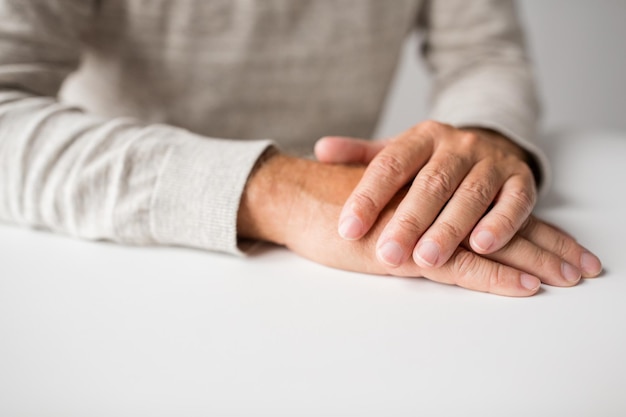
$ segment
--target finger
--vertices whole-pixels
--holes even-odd
[[[471,167],[470,161],[455,154],[446,152],[439,152],[424,167],[415,178],[409,190],[384,229],[377,243],[377,253],[380,260],[389,265],[398,265],[411,256],[419,238],[432,224],[448,201]],[[431,240],[424,243],[421,248],[419,265],[429,267],[442,264],[439,260],[441,250],[440,245]],[[459,234],[460,230],[448,231],[453,234]],[[464,236],[459,236],[458,241],[462,240]]]
[[[427,138],[414,137],[408,140],[393,140],[382,150],[373,159],[366,169],[363,176],[355,189],[348,198],[342,210],[339,220],[339,234],[345,239],[353,240],[361,238],[371,228],[381,211],[395,194],[409,182],[428,159],[432,152],[432,142]]]
[[[452,255],[459,244],[466,238],[493,201],[504,181],[505,176],[497,170],[492,169],[492,165],[485,161],[474,166],[456,190],[450,200],[418,242],[413,252],[413,258],[418,265],[425,267],[436,267],[444,264]]]
[[[529,171],[528,175],[515,175],[506,180],[495,202],[494,206],[478,223],[471,234],[470,243],[473,250],[482,254],[495,252],[505,246],[514,236],[531,213],[536,202],[536,189],[532,175]]]
[[[350,164],[367,164],[385,147],[387,142],[382,140],[373,141],[348,137],[332,136],[328,136],[320,139],[315,143],[314,151],[316,158],[321,162],[327,163]]]
[[[587,278],[598,276],[602,271],[602,264],[598,257],[576,242],[576,240],[568,234],[549,224],[531,216],[520,230],[519,235],[530,241],[536,245],[559,256],[582,271],[582,276]]]
[[[448,262],[441,267],[425,271],[424,275],[435,281],[457,285],[461,287],[473,290],[508,296],[521,297],[533,295],[538,291],[541,283],[537,277],[509,266],[484,258],[477,254],[460,247],[458,247]]]
[[[563,259],[558,255],[535,244],[524,238],[517,236],[504,247],[500,250],[488,255],[488,258],[501,263],[536,276],[544,283],[554,286],[559,286],[564,287],[576,285],[580,280],[582,276],[581,271],[578,267]]]

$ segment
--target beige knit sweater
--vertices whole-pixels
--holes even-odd
[[[104,239],[133,244],[183,245],[237,253],[236,216],[241,193],[256,159],[272,141],[287,150],[310,150],[315,140],[327,134],[369,137],[376,123],[405,35],[420,25],[425,31],[424,56],[434,75],[432,118],[453,124],[489,127],[505,133],[540,156],[531,142],[535,135],[537,107],[532,78],[511,0],[199,0],[0,0],[0,221],[43,228],[88,239]]]

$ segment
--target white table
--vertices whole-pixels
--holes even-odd
[[[559,132],[546,145],[555,165],[555,191],[546,198],[537,213],[574,234],[604,259],[605,275],[568,289],[545,287],[535,298],[515,299],[473,292],[424,280],[370,276],[333,270],[302,259],[282,249],[266,248],[247,259],[178,248],[141,248],[89,242],[3,225],[0,229],[0,416],[25,416],[335,416],[626,416],[626,245],[622,242],[626,232],[626,132],[587,133]]]

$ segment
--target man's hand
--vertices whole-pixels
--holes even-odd
[[[410,184],[406,195],[380,235],[376,245],[378,258],[389,266],[402,265],[412,255],[416,263],[423,267],[434,268],[445,264],[455,252],[460,243],[471,233],[469,243],[473,251],[484,254],[493,253],[505,246],[528,218],[536,202],[536,189],[533,174],[526,161],[526,152],[506,138],[494,132],[480,129],[458,129],[428,120],[389,140],[372,142],[355,139],[336,137],[322,138],[315,147],[316,155],[321,162],[368,164],[364,176],[352,192],[344,206],[339,219],[339,233],[344,239],[355,240],[364,236],[380,216],[383,209],[402,188]]]
[[[439,267],[422,267],[409,260],[396,267],[377,262],[375,255],[376,244],[385,228],[406,196],[406,188],[394,196],[365,236],[356,242],[344,240],[336,234],[336,225],[344,202],[362,178],[365,168],[356,166],[331,165],[273,154],[261,163],[250,178],[240,206],[238,221],[239,236],[273,242],[284,246],[307,258],[328,266],[366,273],[428,278],[438,282],[458,285],[469,289],[511,296],[527,296],[535,294],[541,283],[559,286],[573,286],[580,280],[580,269],[590,271],[587,276],[597,275],[601,269],[600,261],[564,233],[532,217],[527,220],[519,233],[503,248],[489,255],[480,255],[467,248],[467,242],[455,249],[449,260]]]

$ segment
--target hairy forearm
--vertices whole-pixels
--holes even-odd
[[[304,182],[304,176],[307,169],[313,162],[288,156],[280,153],[274,149],[270,149],[260,158],[250,176],[243,194],[238,213],[237,229],[239,237],[271,242],[282,245],[286,244],[286,235],[291,217],[295,199]]]
[[[239,237],[265,241],[288,246],[298,239],[297,235],[303,232],[310,225],[314,218],[329,218],[328,227],[333,227],[338,218],[339,212],[347,197],[362,175],[365,168],[358,166],[332,165],[286,155],[270,149],[259,161],[249,178],[240,203],[237,225]]]

